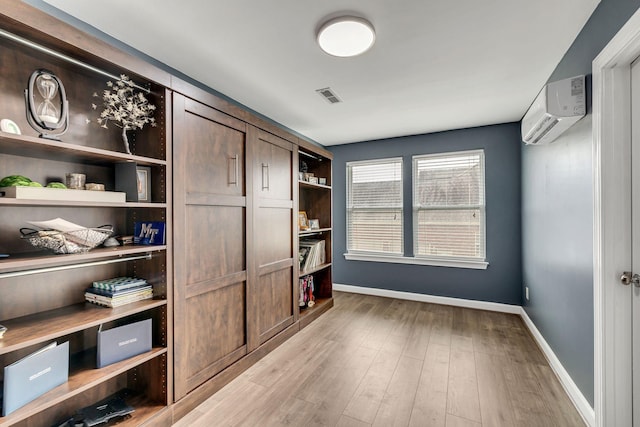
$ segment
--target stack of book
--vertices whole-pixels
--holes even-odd
[[[112,308],[147,299],[153,298],[153,290],[151,285],[147,283],[145,279],[128,277],[119,277],[110,279],[95,281],[92,286],[85,291],[85,300],[92,303]]]
[[[325,240],[307,239],[301,239],[299,243],[299,253],[300,271],[308,271],[321,265],[326,262],[325,247]]]

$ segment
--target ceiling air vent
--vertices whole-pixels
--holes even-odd
[[[318,93],[326,100],[330,103],[333,104],[337,103],[342,102],[338,97],[332,90],[331,88],[327,87],[328,88],[317,89],[316,92]]]

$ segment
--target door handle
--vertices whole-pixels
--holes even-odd
[[[267,163],[262,163],[262,190],[269,190],[269,164]]]
[[[633,283],[635,287],[640,287],[640,275],[638,274],[633,274],[632,272],[626,271],[624,272],[623,272],[620,278],[620,282],[624,285],[627,286]]]
[[[237,154],[228,158],[228,184],[238,186],[239,176],[239,159]],[[233,163],[233,165],[230,164]]]

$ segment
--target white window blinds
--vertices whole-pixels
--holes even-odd
[[[368,252],[383,254],[403,255],[403,203],[402,158],[393,158],[371,161],[347,162],[347,248],[349,253]]]
[[[484,154],[482,150],[476,150],[432,155],[413,156],[413,211],[414,233],[414,256],[419,257],[454,259],[485,260],[485,227]]]

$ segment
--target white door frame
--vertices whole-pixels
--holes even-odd
[[[629,288],[620,284],[619,277],[622,272],[631,270],[631,236],[629,230],[631,218],[631,162],[630,65],[640,54],[640,9],[629,20],[593,61],[593,122],[594,248],[594,375],[595,425],[600,427],[613,426],[631,426],[632,397],[631,305]]]

